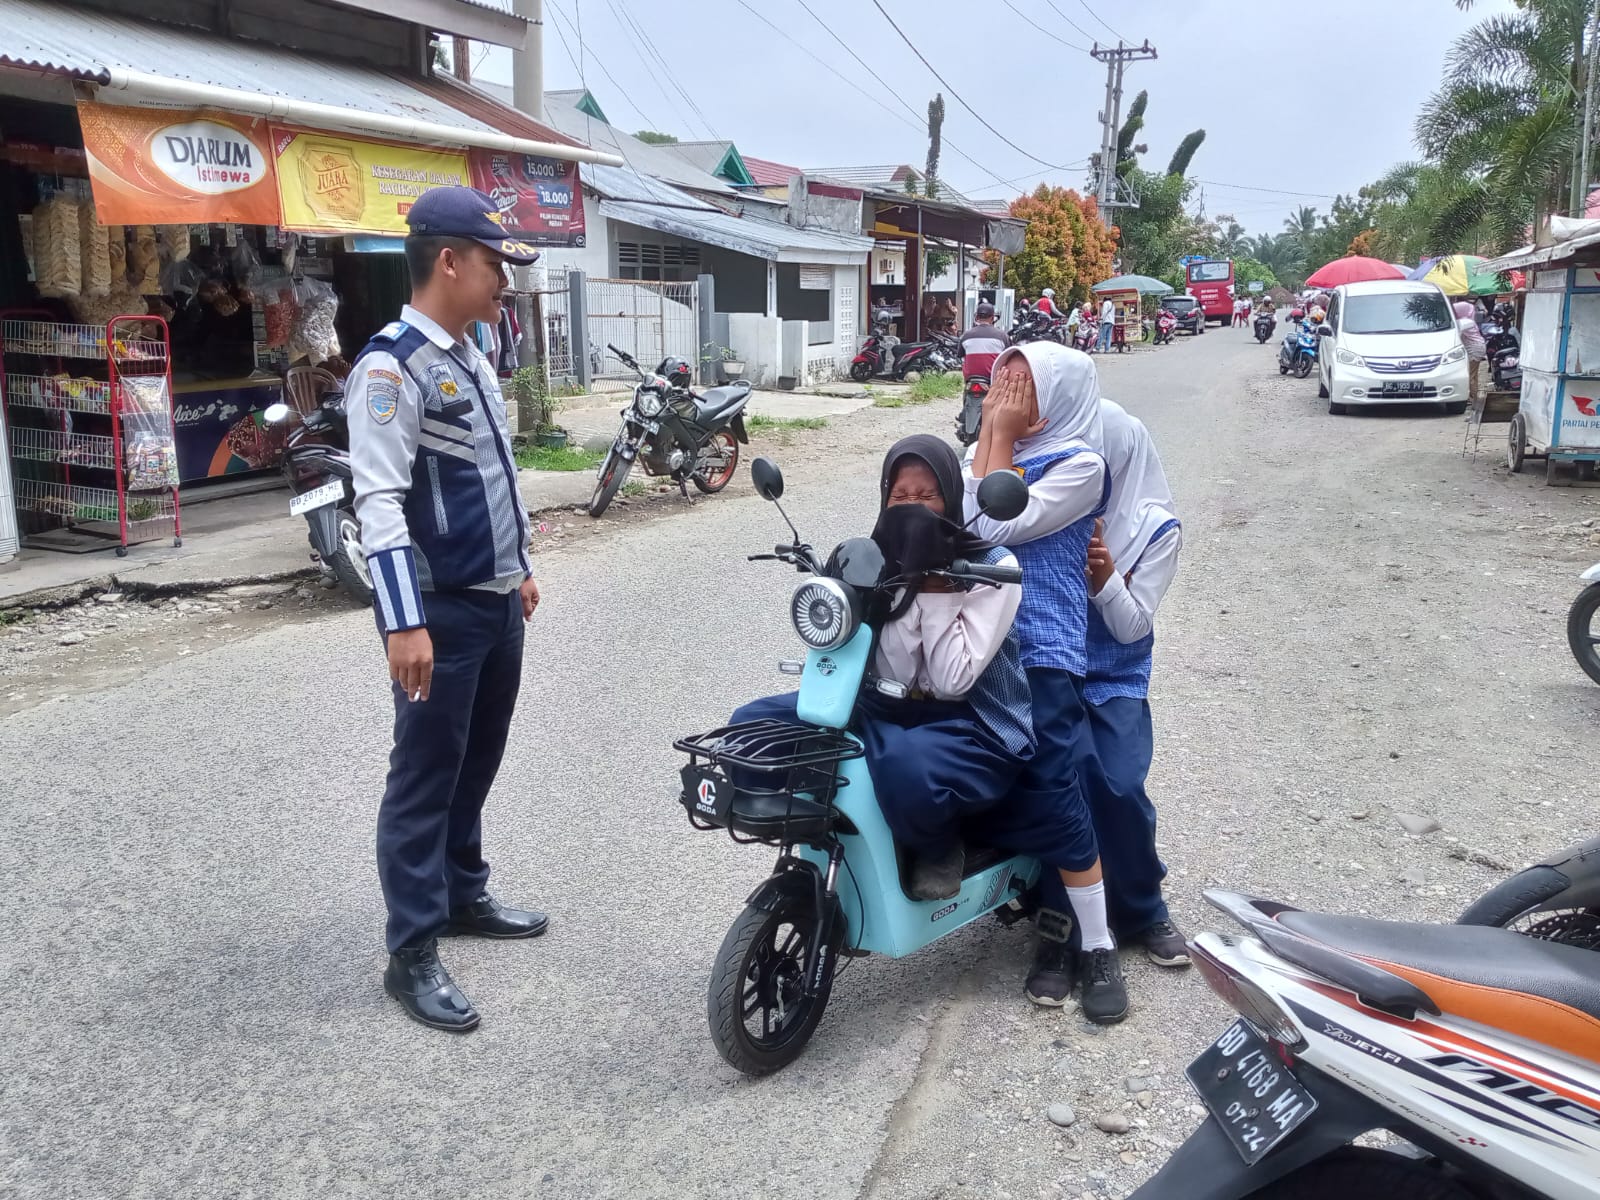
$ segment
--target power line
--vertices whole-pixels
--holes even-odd
[[[985,128],[1014,150],[1031,160],[1048,167],[1060,170],[1070,169],[1058,164],[1054,164],[1027,151],[1008,138],[976,112],[930,63],[889,14],[880,0],[872,0],[873,4],[901,39],[945,89]]]
[[[1130,41],[1131,39],[1126,38],[1102,19],[1094,9],[1090,7],[1086,0],[1079,0],[1080,6],[1097,22],[1115,36],[1124,41]]]
[[[1081,35],[1090,39],[1091,43],[1099,40],[1069,17],[1051,0],[1046,0],[1047,5],[1064,21]],[[1083,49],[1078,46],[1074,49]]]
[[[616,15],[630,26],[644,52],[660,66],[661,72],[693,112],[714,140],[722,140],[715,128],[678,79],[678,73],[671,68],[637,19],[628,9],[625,0],[607,0]]]
[[[1088,52],[1088,48],[1080,46],[1068,41],[1036,22],[1010,0],[1004,0],[1005,5],[1034,28],[1048,37],[1069,48],[1081,52]]]
[[[551,22],[551,26],[555,30],[568,59],[575,71],[579,73],[581,81],[582,72],[577,59],[573,54],[565,34],[560,25]]]
[[[1272,188],[1249,185],[1242,185],[1213,180],[1195,179],[1198,183],[1237,190],[1260,192],[1317,199],[1331,200],[1337,198],[1331,194],[1308,193]]]

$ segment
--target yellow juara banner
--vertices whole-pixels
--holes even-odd
[[[408,232],[406,216],[417,197],[434,187],[467,185],[469,181],[466,151],[427,148],[353,138],[275,125],[272,130],[283,228],[310,233],[354,232],[403,235]]]

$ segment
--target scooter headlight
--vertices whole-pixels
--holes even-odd
[[[858,625],[858,618],[849,592],[840,582],[825,577],[814,577],[801,584],[791,599],[791,618],[795,629],[803,642],[812,649],[821,651],[836,650],[852,637]]]
[[[660,392],[649,388],[641,388],[638,393],[636,403],[641,415],[652,418],[660,414],[665,406],[665,402]]]

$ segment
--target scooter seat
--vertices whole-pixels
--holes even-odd
[[[1600,953],[1492,927],[1397,922],[1287,910],[1276,920],[1290,931],[1362,959],[1407,980],[1427,993],[1445,1013],[1462,1017],[1590,1059],[1600,1059]]]
[[[695,398],[701,420],[717,418],[746,398],[751,393],[751,384],[745,381],[738,381],[732,384],[707,389]]]
[[[791,793],[739,789],[735,793],[729,812],[729,825],[737,833],[761,839],[806,842],[824,838],[832,830],[836,812],[829,806]]]

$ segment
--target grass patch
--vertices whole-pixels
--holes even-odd
[[[649,486],[640,481],[631,479],[624,482],[619,493],[622,497],[634,498],[644,495],[649,491]]]
[[[826,428],[828,422],[822,417],[780,418],[763,414],[752,414],[746,420],[747,429],[754,431],[806,430],[817,430]]]
[[[524,446],[516,448],[515,457],[518,467],[526,469],[569,472],[591,470],[597,467],[603,456],[603,452],[571,447],[551,448],[535,446]]]
[[[961,394],[962,386],[961,376],[953,373],[931,373],[923,375],[911,385],[909,397],[912,403],[926,403],[933,400],[955,398]]]
[[[905,407],[908,402],[907,396],[899,394],[875,394],[873,400],[873,407],[895,409]]]

